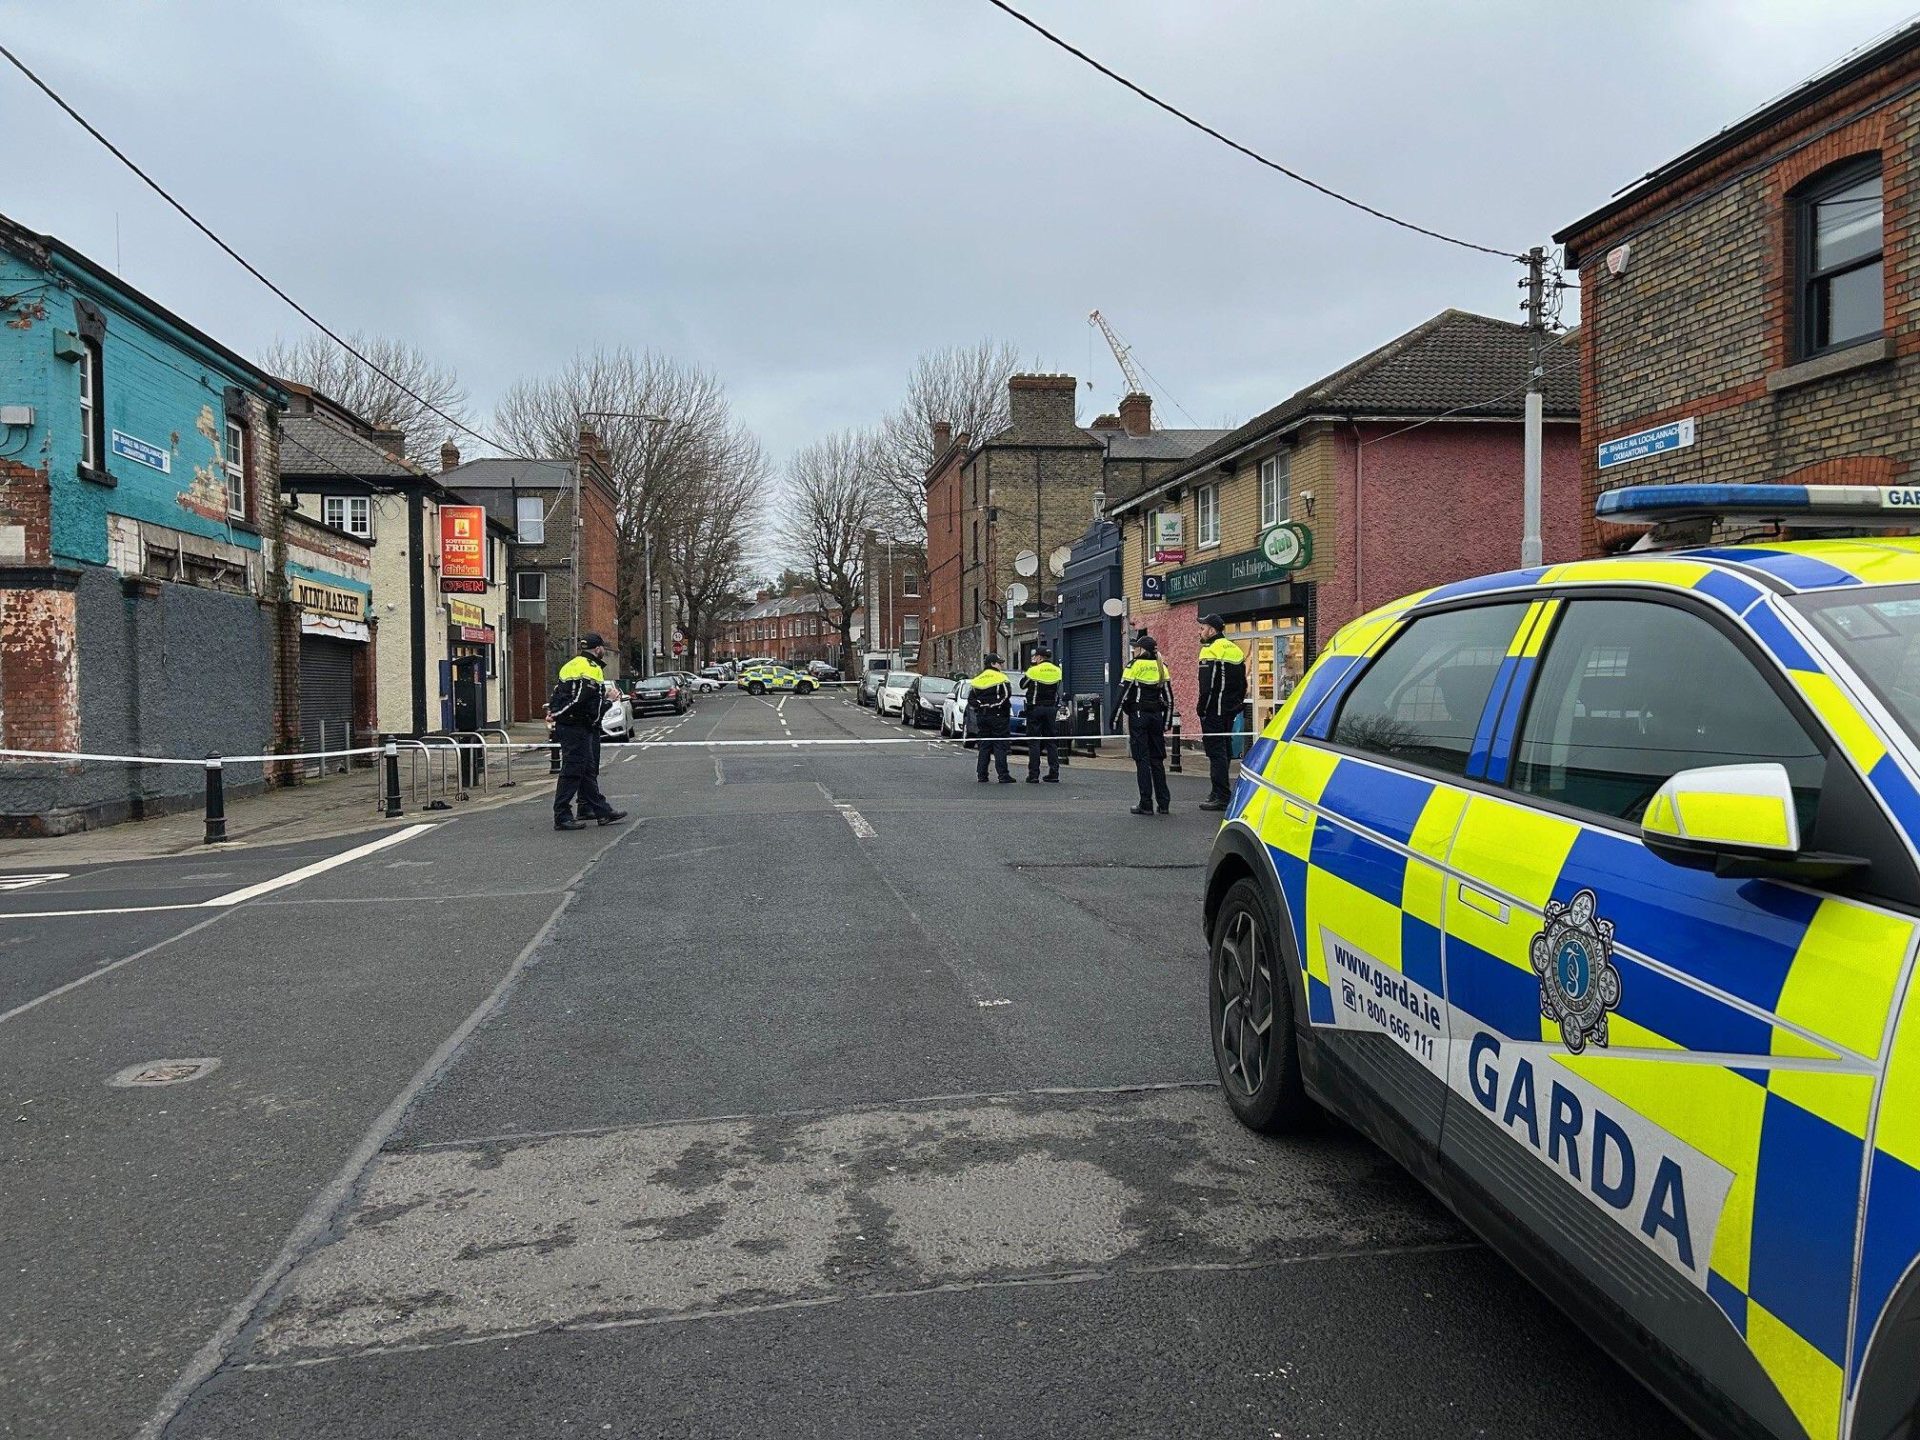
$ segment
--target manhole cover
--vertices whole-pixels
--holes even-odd
[[[211,1073],[221,1062],[217,1057],[154,1060],[128,1067],[114,1075],[108,1082],[111,1086],[123,1088],[168,1086],[190,1082]]]

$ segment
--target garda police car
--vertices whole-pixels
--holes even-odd
[[[1479,577],[1399,600],[1344,627],[1250,750],[1210,862],[1206,898],[1213,1046],[1228,1103],[1253,1128],[1282,1129],[1324,1106],[1383,1145],[1695,1424],[1714,1433],[1885,1439],[1920,1435],[1920,783],[1920,538],[1814,538],[1624,555]],[[1705,516],[1847,530],[1920,526],[1920,493],[1868,487],[1648,486],[1603,495],[1602,519],[1697,524]]]
[[[817,683],[811,676],[798,673],[781,665],[755,665],[743,670],[737,680],[738,687],[756,696],[772,691],[790,692],[805,695],[817,688]]]

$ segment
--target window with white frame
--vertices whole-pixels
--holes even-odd
[[[1196,545],[1202,548],[1218,546],[1220,542],[1220,526],[1218,488],[1214,484],[1195,488],[1196,532]]]
[[[544,623],[546,616],[548,595],[548,575],[541,571],[519,571],[515,577],[515,591],[516,613],[520,618],[535,622]]]
[[[1160,511],[1156,508],[1146,511],[1144,548],[1145,562],[1149,566],[1158,563],[1156,557],[1157,553]]]
[[[246,519],[247,514],[247,492],[246,479],[247,457],[247,433],[244,424],[230,418],[225,424],[225,443],[222,457],[226,491],[227,512],[232,518]]]
[[[1260,507],[1260,525],[1263,530],[1290,520],[1290,453],[1284,451],[1261,462],[1259,469]]]
[[[909,597],[918,597],[920,593],[918,572],[912,569],[908,569],[903,572],[902,579],[902,595]]]
[[[361,538],[371,538],[371,502],[368,496],[331,495],[323,497],[323,524]]]
[[[82,447],[80,465],[93,471],[104,467],[103,446],[100,442],[101,412],[99,401],[100,369],[100,347],[90,339],[82,342],[79,370],[79,400]]]
[[[520,496],[515,499],[516,537],[519,543],[533,545],[543,544],[545,539],[545,506],[541,496]]]
[[[920,616],[910,614],[902,617],[901,624],[901,642],[903,646],[919,644],[921,639],[920,630]]]

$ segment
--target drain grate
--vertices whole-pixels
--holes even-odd
[[[221,1064],[219,1058],[201,1057],[200,1058],[166,1059],[145,1062],[123,1069],[110,1078],[108,1085],[119,1088],[153,1088],[187,1083],[205,1077]]]

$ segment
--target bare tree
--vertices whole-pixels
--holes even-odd
[[[317,332],[294,341],[276,337],[259,358],[263,367],[277,376],[312,387],[370,422],[406,433],[408,456],[429,470],[437,467],[440,443],[455,429],[432,406],[463,424],[471,423],[468,394],[452,368],[436,361],[411,342],[353,332],[347,340],[395,379],[390,380]]]
[[[698,654],[709,659],[717,614],[747,582],[750,560],[747,546],[762,514],[767,490],[768,464],[758,442],[738,432],[724,461],[666,512],[660,536],[665,565],[675,599],[678,621]]]
[[[924,537],[926,525],[925,475],[935,459],[931,429],[936,422],[948,422],[954,434],[969,433],[976,442],[1005,428],[1009,422],[1007,381],[1021,367],[1018,352],[1011,344],[984,339],[975,344],[927,351],[918,358],[908,380],[907,392],[899,407],[882,422],[877,439],[886,502],[879,526],[910,540]]]
[[[687,516],[700,516],[732,527],[719,541],[735,540],[743,547],[757,520],[767,469],[756,442],[734,420],[724,386],[712,373],[656,353],[619,347],[577,354],[557,375],[518,382],[500,399],[494,425],[501,439],[531,455],[573,456],[582,425],[594,430],[608,447],[615,491],[619,546],[618,619],[623,643],[645,628],[647,571],[672,585],[711,567],[724,542],[697,563],[686,558],[695,541],[711,540]],[[751,503],[729,504],[723,492],[745,481],[757,492]],[[706,492],[717,485],[723,493],[718,499]],[[684,598],[676,594],[672,608],[681,609]],[[649,654],[659,637],[647,636]]]
[[[812,575],[819,592],[839,610],[840,663],[845,671],[852,659],[851,630],[853,611],[862,598],[865,582],[864,563],[867,532],[882,523],[890,492],[883,449],[873,435],[846,430],[832,434],[796,452],[788,464],[783,537],[791,563]]]

